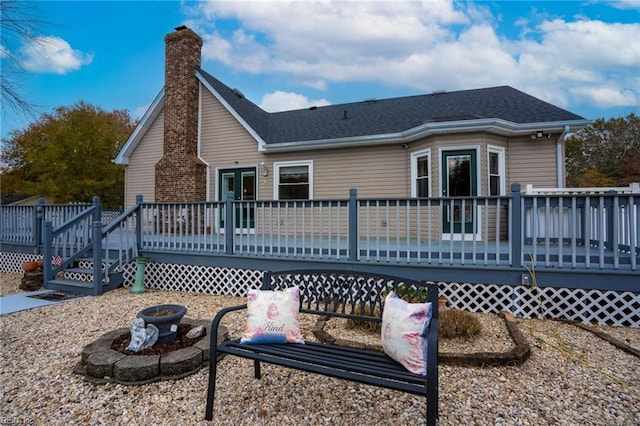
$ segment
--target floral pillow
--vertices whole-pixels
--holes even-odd
[[[247,314],[247,323],[240,340],[240,344],[281,343],[304,343],[297,320],[299,309],[299,287],[292,287],[281,291],[271,291],[250,289],[248,293]]]
[[[426,375],[427,345],[427,333],[431,318],[431,303],[409,303],[397,297],[394,292],[390,292],[385,300],[382,316],[382,326],[381,337],[383,350],[387,355],[401,364],[409,371],[415,374]]]

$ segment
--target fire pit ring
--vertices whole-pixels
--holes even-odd
[[[83,348],[81,355],[81,359],[74,368],[74,372],[85,376],[85,380],[96,384],[109,383],[117,383],[125,385],[141,385],[158,381],[178,379],[193,374],[209,363],[210,347],[210,321],[186,319],[182,323],[197,326],[205,326],[207,331],[205,337],[194,345],[160,355],[126,355],[112,349],[113,340],[127,332],[128,328],[121,328],[105,333],[96,340]],[[228,329],[221,325],[218,332],[218,343],[228,339]]]

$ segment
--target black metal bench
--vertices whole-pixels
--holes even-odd
[[[223,317],[230,312],[246,309],[247,304],[221,309],[212,320],[209,383],[205,418],[211,421],[213,414],[218,354],[224,353],[254,360],[254,374],[257,379],[261,378],[260,361],[328,376],[424,396],[427,402],[426,419],[428,425],[435,425],[438,414],[438,288],[436,284],[431,284],[389,276],[349,271],[285,271],[287,272],[265,272],[261,290],[280,290],[297,285],[300,289],[300,313],[381,322],[381,317],[369,313],[382,310],[385,295],[392,290],[400,297],[407,295],[415,302],[432,302],[432,317],[428,333],[427,375],[423,376],[411,373],[382,352],[308,341],[304,344],[239,344],[240,339],[228,340],[216,345],[218,328]]]

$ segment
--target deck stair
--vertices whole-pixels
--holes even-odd
[[[83,258],[76,261],[74,265],[66,268],[58,273],[55,278],[48,280],[47,285],[49,289],[81,294],[90,295],[94,293],[94,262],[92,258]],[[121,286],[124,281],[124,275],[121,267],[117,267],[114,271],[107,275],[103,275],[102,284],[102,293],[113,290]],[[104,272],[106,264],[102,261],[101,270]]]
[[[44,288],[86,295],[100,295],[107,291],[113,290],[124,284],[124,266],[133,260],[138,254],[139,229],[138,204],[103,226],[100,204],[97,196],[90,207],[54,228],[52,221],[44,221],[43,226],[43,259],[52,259],[52,262],[44,261]]]

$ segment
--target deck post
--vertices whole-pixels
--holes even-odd
[[[143,195],[137,194],[135,199],[136,207],[137,205],[136,222],[136,240],[137,252],[141,251],[142,247],[142,211]]]
[[[610,190],[605,192],[605,200],[604,204],[606,221],[606,237],[604,240],[605,250],[610,251],[614,251],[614,244],[617,240],[614,234],[614,202],[616,197],[617,191],[613,190]]]
[[[43,244],[43,229],[44,211],[45,199],[41,197],[42,198],[38,198],[34,213],[34,233],[36,249],[41,251]]]
[[[100,199],[98,196],[94,196],[92,200],[93,205],[95,209],[93,213],[93,221],[101,221],[101,210]]]
[[[224,225],[225,231],[225,254],[232,255],[234,252],[234,234],[233,211],[234,191],[228,191],[225,200],[225,221]]]
[[[103,279],[102,262],[102,224],[100,220],[93,222],[93,295],[97,296],[102,294],[102,283]]]
[[[517,181],[511,184],[512,207],[511,220],[511,227],[510,234],[511,244],[512,266],[518,268],[522,266],[522,237],[523,233],[522,208],[522,201],[521,186]]]
[[[348,218],[348,226],[349,252],[348,257],[350,261],[358,261],[358,217],[357,194],[357,188],[350,188],[349,193]]]
[[[43,286],[46,290],[48,287],[48,282],[53,278],[52,271],[52,248],[51,244],[52,236],[52,221],[45,221],[42,226],[43,238]]]

